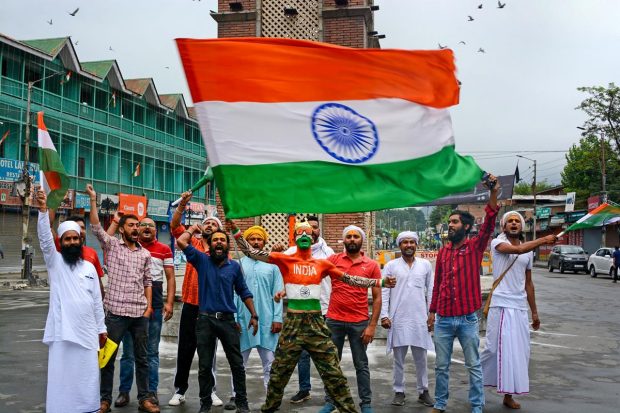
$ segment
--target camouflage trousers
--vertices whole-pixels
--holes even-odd
[[[340,367],[340,362],[337,349],[331,338],[331,334],[320,313],[292,313],[288,312],[286,317],[279,340],[272,366],[265,404],[261,408],[262,412],[275,412],[280,406],[285,388],[299,360],[302,350],[306,350],[310,355],[323,381],[325,390],[340,413],[346,413],[357,412],[347,381]]]

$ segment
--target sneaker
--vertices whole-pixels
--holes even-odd
[[[184,404],[186,400],[185,396],[183,394],[175,393],[172,397],[168,403],[168,405],[173,406],[178,406]]]
[[[428,407],[433,407],[435,402],[428,392],[428,390],[424,390],[419,396],[418,401]]]
[[[330,413],[335,412],[337,411],[336,407],[332,404],[328,402],[327,402],[319,412],[320,413]]]
[[[396,392],[392,402],[391,404],[395,406],[404,406],[405,404],[405,396],[404,392]]]
[[[212,406],[222,406],[223,404],[222,400],[219,398],[215,392],[212,392],[211,397],[212,402]]]
[[[229,401],[225,404],[224,409],[227,410],[235,410],[236,408],[235,397],[231,397]]]
[[[310,399],[311,397],[310,392],[306,390],[301,390],[290,399],[290,403],[297,404],[301,403]]]
[[[116,407],[123,407],[128,405],[130,401],[130,397],[128,392],[120,392],[117,398],[114,403],[115,408]]]
[[[372,409],[371,405],[364,405],[362,406],[361,407],[361,413],[373,413],[373,409]]]

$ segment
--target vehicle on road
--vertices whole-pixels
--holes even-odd
[[[572,271],[575,273],[582,271],[587,274],[589,270],[588,264],[588,256],[582,247],[573,245],[559,245],[554,247],[549,255],[548,268],[549,272],[553,272],[557,268],[562,274],[566,271]]]
[[[588,267],[591,277],[597,277],[597,274],[607,274],[611,277],[613,277],[615,267],[613,263],[613,248],[603,247],[605,248],[601,248],[589,257],[588,262]]]

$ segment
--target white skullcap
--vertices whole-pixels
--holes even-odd
[[[399,245],[405,239],[411,239],[415,240],[416,244],[419,242],[419,238],[417,232],[411,231],[404,231],[400,233],[399,233],[396,240],[396,244]]]
[[[508,217],[511,215],[517,215],[521,221],[522,229],[523,230],[525,226],[525,222],[524,218],[519,212],[515,211],[507,211],[502,217],[500,221],[500,225],[503,231],[504,226]]]
[[[209,220],[211,220],[216,221],[220,230],[223,229],[223,226],[221,222],[217,217],[213,216],[210,216],[203,219],[202,224],[204,224]]]
[[[59,225],[57,233],[59,238],[63,238],[61,237],[68,231],[75,231],[80,237],[81,233],[81,228],[77,222],[68,220],[63,222]]]
[[[359,227],[354,225],[350,225],[343,229],[343,238],[345,238],[348,232],[353,231],[351,230],[357,231],[361,236],[364,243],[366,239],[366,235],[364,231]]]

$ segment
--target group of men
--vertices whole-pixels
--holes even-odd
[[[468,212],[454,211],[449,218],[448,243],[439,252],[434,276],[430,262],[415,255],[419,239],[415,232],[405,231],[396,237],[401,257],[386,264],[382,275],[378,264],[361,251],[367,234],[352,224],[342,231],[343,252],[335,254],[320,236],[318,217],[311,216],[295,225],[295,246],[283,252],[281,245],[265,252],[268,235],[264,228],[254,225],[242,233],[231,220],[224,229],[218,218],[208,217],[201,225],[183,226],[180,220],[192,193],[184,193],[172,219],[171,231],[188,262],[183,283],[174,395],[167,404],[183,405],[193,356],[198,351],[200,413],[224,403],[215,395],[215,355],[220,342],[231,369],[233,394],[225,408],[249,413],[245,367],[252,349],[256,348],[261,360],[266,399],[260,411],[273,413],[279,408],[291,374],[298,366],[300,388],[289,402],[298,404],[310,398],[310,358],[321,375],[326,393],[321,413],[358,411],[340,366],[345,337],[349,343],[356,375],[360,409],[364,413],[372,412],[372,391],[366,346],[374,340],[377,324],[388,330],[387,353],[393,352],[393,406],[405,405],[404,359],[410,348],[415,365],[418,401],[437,413],[445,410],[448,399],[449,370],[454,339],[459,338],[470,380],[469,396],[472,412],[482,412],[484,401],[483,385],[497,386],[507,408],[520,408],[511,395],[528,393],[529,334],[527,305],[532,312],[533,329],[540,327],[531,276],[532,250],[540,245],[555,243],[555,236],[522,243],[523,217],[516,212],[507,212],[501,221],[502,234],[491,243],[495,282],[489,314],[486,346],[480,356],[477,312],[481,306],[479,264],[495,226],[498,190],[492,187],[485,219],[476,236],[468,237],[475,221]],[[158,351],[162,321],[172,318],[175,284],[171,249],[157,241],[154,222],[148,218],[140,220],[131,215],[116,215],[106,233],[99,223],[95,190],[88,184],[86,191],[91,200],[90,225],[104,252],[108,278],[105,296],[92,255],[84,251],[84,233],[77,222],[68,220],[58,227],[59,244],[55,247],[43,191],[36,194],[40,209],[38,230],[51,284],[50,306],[44,340],[50,347],[47,404],[48,411],[110,412],[116,351],[99,375],[96,352],[108,339],[123,344],[119,393],[114,406],[127,406],[135,369],[140,411],[159,412],[158,385],[159,356]],[[427,351],[436,351],[435,400],[430,396],[427,369]],[[230,242],[236,242],[245,256],[238,262],[229,258]],[[287,316],[283,318],[283,297],[288,299]],[[368,288],[372,295],[372,313],[368,307]],[[164,299],[162,284],[164,276],[168,284]]]

